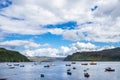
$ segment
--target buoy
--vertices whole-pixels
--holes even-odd
[[[70,69],[66,70],[69,71],[70,71]]]
[[[41,77],[44,77],[44,74],[41,74]]]
[[[74,66],[73,69],[76,69]]]

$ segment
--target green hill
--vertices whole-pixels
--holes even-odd
[[[77,52],[71,55],[68,56],[63,60],[68,61],[120,61],[120,48],[118,47],[119,48],[110,49],[99,51],[85,52]]]
[[[0,48],[0,62],[21,62],[30,61],[27,59],[28,58],[18,52],[16,51],[9,50],[2,48]]]

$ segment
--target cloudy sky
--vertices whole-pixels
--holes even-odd
[[[9,49],[16,50],[27,56],[49,56],[53,57],[58,56],[66,56],[78,51],[91,51],[107,49],[116,47],[120,47],[120,0],[0,0],[0,47],[3,47]]]

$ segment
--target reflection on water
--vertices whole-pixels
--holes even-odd
[[[80,64],[85,62],[76,62],[76,64],[73,64],[70,63],[72,62],[44,62],[35,64],[32,62],[28,62],[30,63],[19,63],[19,65],[12,65],[14,64],[18,64],[16,63],[0,63],[0,78],[7,78],[7,80],[120,80],[120,62],[97,62],[96,61],[97,65],[82,65]],[[107,67],[110,67],[115,69],[115,72],[105,72],[105,68]],[[84,74],[86,69],[89,69],[86,72],[90,74],[90,77],[86,78],[85,76],[84,78]],[[71,75],[68,75],[67,72],[70,71],[71,73]],[[50,67],[43,67],[46,65],[50,65]],[[67,63],[72,65],[70,66],[66,66]],[[41,74],[44,74],[44,77],[41,77]],[[10,67],[14,67],[15,68],[10,68]],[[86,62],[84,63],[88,63],[90,62]],[[23,66],[20,66],[21,65]]]

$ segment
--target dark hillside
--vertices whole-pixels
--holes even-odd
[[[18,52],[16,51],[9,50],[2,48],[0,48],[0,62],[19,62],[30,61],[27,59],[28,58]]]
[[[93,61],[91,60],[98,61],[120,61],[120,48],[113,48],[115,49],[110,49],[99,51],[85,52],[78,52],[74,53],[71,55],[68,56],[63,60],[68,61],[73,61],[71,60],[80,61]]]

